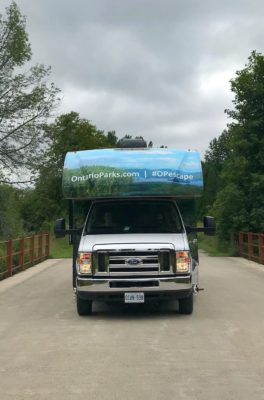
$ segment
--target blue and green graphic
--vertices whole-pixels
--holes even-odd
[[[87,198],[143,196],[161,196],[186,197],[195,197],[201,195],[203,185],[203,181],[200,157],[197,151],[189,151],[169,149],[146,149],[142,150],[104,149],[73,152],[67,153],[64,164],[63,179],[63,191],[66,198]]]

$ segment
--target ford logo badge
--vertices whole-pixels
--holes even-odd
[[[126,264],[136,266],[134,265],[138,265],[142,263],[142,259],[138,258],[131,258],[126,260]]]

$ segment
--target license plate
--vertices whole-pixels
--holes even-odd
[[[144,303],[144,293],[125,293],[124,302],[127,303]]]

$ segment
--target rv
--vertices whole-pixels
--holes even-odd
[[[76,294],[77,310],[80,316],[92,314],[93,301],[133,303],[140,303],[178,299],[178,311],[182,314],[192,314],[194,293],[199,292],[199,264],[197,242],[197,232],[202,231],[209,235],[214,233],[214,221],[212,217],[204,217],[204,227],[196,227],[196,199],[202,194],[203,182],[201,163],[199,155],[196,151],[154,148],[119,148],[68,152],[65,159],[63,174],[63,194],[69,201],[69,227],[66,228],[65,219],[58,219],[55,224],[55,236],[60,237],[70,234],[70,241],[73,245],[73,287]]]

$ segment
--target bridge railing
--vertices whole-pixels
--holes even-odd
[[[240,256],[259,263],[264,264],[264,234],[262,233],[243,232],[239,232],[239,244]]]
[[[18,272],[26,269],[48,258],[50,251],[50,238],[49,233],[40,233],[40,234],[2,241],[0,241],[0,280],[7,278]]]

